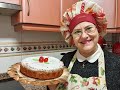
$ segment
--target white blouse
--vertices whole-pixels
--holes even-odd
[[[79,53],[79,50],[77,50],[77,60],[80,62],[84,62],[82,61],[88,60],[88,62],[93,63],[98,59],[101,54],[101,50],[102,51],[100,46],[101,45],[97,44],[98,47],[95,53],[90,56],[86,58]]]

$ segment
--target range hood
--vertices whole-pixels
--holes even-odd
[[[21,5],[14,4],[2,2],[0,2],[0,15],[9,15],[10,16],[15,13],[21,10],[22,10],[21,7]]]

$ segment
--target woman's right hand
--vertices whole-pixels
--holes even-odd
[[[55,90],[58,84],[54,84],[56,85],[48,85],[49,90]]]

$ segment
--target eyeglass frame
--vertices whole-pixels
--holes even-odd
[[[89,25],[85,27],[84,30],[84,31],[87,35],[92,34],[97,30],[96,26],[94,25]],[[82,36],[83,32],[83,30],[81,29],[74,29],[72,33],[71,34],[73,37]],[[85,30],[85,28],[86,28],[86,29]],[[91,32],[91,30],[92,30],[92,31]],[[81,32],[78,32],[79,31]]]

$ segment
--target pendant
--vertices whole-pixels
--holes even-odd
[[[89,61],[85,60],[82,65],[83,68],[85,68],[85,64]]]
[[[83,69],[85,66],[84,62],[82,65]]]

